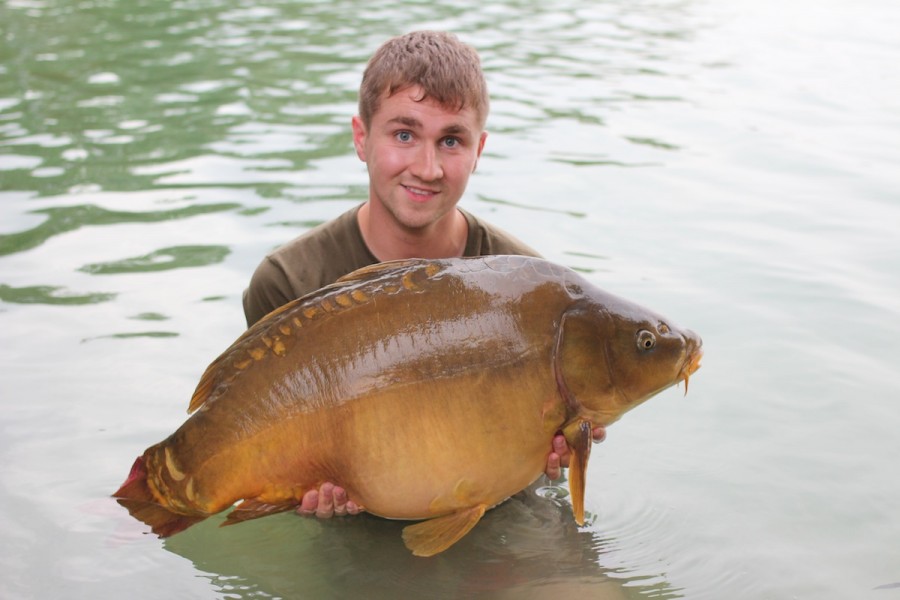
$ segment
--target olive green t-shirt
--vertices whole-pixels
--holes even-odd
[[[248,327],[273,310],[293,300],[334,282],[341,277],[355,270],[379,262],[365,244],[357,221],[358,205],[333,220],[318,226],[277,249],[265,257],[252,276],[248,289],[243,293],[243,305]],[[468,224],[468,237],[463,255],[467,257],[504,254],[540,256],[537,252],[507,233],[460,209]]]

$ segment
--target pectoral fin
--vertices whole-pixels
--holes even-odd
[[[461,510],[439,517],[408,526],[403,529],[402,537],[406,546],[417,556],[432,556],[445,550],[458,541],[472,529],[483,516],[487,507],[483,503],[470,508]]]
[[[569,485],[572,502],[574,518],[578,525],[584,525],[584,498],[586,479],[586,471],[592,444],[592,424],[587,421],[580,421],[575,427],[567,428],[564,433],[571,452],[569,467]]]
[[[258,518],[290,510],[297,506],[297,502],[289,502],[277,504],[272,504],[266,503],[253,499],[245,499],[232,510],[221,526],[231,525]]]

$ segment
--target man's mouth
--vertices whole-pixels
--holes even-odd
[[[417,199],[421,199],[423,200],[428,199],[434,196],[439,192],[427,189],[413,186],[401,185],[408,193]]]

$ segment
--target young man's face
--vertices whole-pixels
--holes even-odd
[[[353,119],[354,142],[358,155],[367,165],[370,181],[370,201],[384,207],[400,225],[408,229],[423,229],[436,222],[451,211],[459,201],[481,154],[487,134],[483,129],[477,114],[471,108],[455,111],[443,107],[431,99],[416,101],[421,95],[421,88],[414,86],[382,98],[379,108],[372,116],[370,126],[366,129],[358,116]]]

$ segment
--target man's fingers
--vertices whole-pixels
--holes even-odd
[[[315,513],[318,518],[329,518],[333,516],[334,512],[334,485],[330,483],[324,483],[319,490],[318,506],[317,507]]]
[[[348,513],[347,504],[347,495],[345,489],[336,486],[333,491],[334,505],[334,516],[344,516]]]
[[[561,467],[565,466],[562,460],[562,454],[566,449],[566,441],[561,434],[553,437],[550,453],[547,457],[547,470],[544,472],[550,480],[558,479],[562,475],[562,471]]]
[[[558,454],[558,460],[561,467],[569,467],[569,449],[564,436],[562,435],[557,435],[553,437],[552,446],[552,453]],[[558,476],[554,478],[553,479],[558,478]]]
[[[364,508],[349,500],[346,490],[331,483],[327,482],[322,484],[318,490],[311,490],[304,494],[299,505],[296,510],[297,514],[308,516],[315,516],[319,518],[329,518],[336,516],[354,515],[364,512]]]
[[[318,490],[310,490],[302,497],[301,503],[296,512],[302,515],[315,515],[318,504]]]

